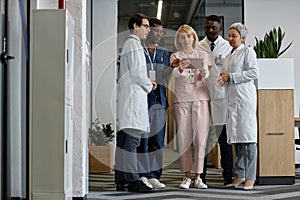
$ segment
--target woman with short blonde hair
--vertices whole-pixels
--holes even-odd
[[[192,36],[194,40],[192,47],[195,48],[199,40],[197,35],[194,29],[188,25],[184,24],[185,25],[180,26],[177,31],[175,35],[175,39],[174,43],[177,50],[183,50],[183,49],[179,41],[180,33],[184,32]]]
[[[203,171],[206,143],[208,135],[210,119],[209,108],[208,103],[209,99],[209,95],[206,83],[206,78],[209,76],[208,65],[211,65],[207,53],[197,47],[198,39],[197,35],[193,28],[187,25],[181,25],[176,33],[174,44],[178,51],[174,53],[170,56],[170,62],[173,69],[173,75],[175,79],[174,113],[179,144],[180,162],[180,170],[185,173],[185,177],[179,187],[183,189],[187,189],[193,184],[195,188],[204,189],[208,186],[201,180],[200,175]],[[196,58],[199,62],[195,64],[190,61]],[[195,177],[192,177],[191,172],[195,172]]]

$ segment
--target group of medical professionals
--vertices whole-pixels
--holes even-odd
[[[117,191],[141,192],[150,192],[165,189],[166,185],[160,181],[163,168],[163,154],[166,125],[166,114],[169,103],[172,103],[178,141],[178,147],[180,158],[180,169],[184,177],[178,188],[187,189],[192,187],[202,189],[208,188],[206,181],[208,142],[211,136],[211,127],[215,130],[220,145],[222,174],[225,188],[237,188],[241,187],[245,190],[252,190],[256,179],[257,153],[256,88],[254,82],[258,77],[258,66],[255,50],[245,45],[248,30],[246,26],[238,21],[230,26],[227,40],[220,35],[223,29],[221,18],[216,15],[207,16],[204,27],[205,37],[200,41],[195,31],[191,26],[184,24],[177,29],[174,40],[175,52],[171,52],[158,44],[165,34],[163,22],[157,18],[138,13],[129,18],[128,25],[130,33],[123,46],[120,58],[120,65],[118,71],[117,123],[118,129],[116,140],[115,167],[115,182]],[[174,79],[173,102],[168,102],[167,93],[167,86],[170,78]],[[235,150],[235,157],[233,157],[233,146]]]

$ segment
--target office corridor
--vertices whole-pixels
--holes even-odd
[[[168,187],[164,190],[156,191],[153,193],[141,193],[119,192],[115,192],[114,177],[114,173],[94,173],[89,175],[89,189],[88,200],[127,200],[140,199],[159,200],[163,199],[172,200],[198,199],[213,200],[226,200],[237,199],[241,200],[244,199],[251,200],[249,199],[262,200],[276,199],[295,200],[300,200],[300,168],[296,168],[296,179],[294,185],[255,185],[254,190],[250,191],[244,191],[242,187],[235,189],[224,189],[222,178],[221,169],[215,169],[214,166],[209,166],[207,178],[208,189],[196,189],[192,188],[188,190],[179,189],[178,187],[184,175],[179,170],[179,166],[178,159],[167,166],[165,166],[161,180]],[[165,156],[164,162],[170,162],[171,156]]]

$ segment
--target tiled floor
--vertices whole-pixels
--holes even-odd
[[[293,185],[255,185],[254,190],[250,191],[245,191],[241,188],[235,189],[226,189],[223,185],[221,173],[221,169],[208,168],[207,183],[209,187],[208,189],[194,189],[194,188],[186,190],[179,189],[178,187],[184,175],[179,170],[179,166],[178,161],[172,162],[172,158],[176,157],[176,152],[170,151],[168,150],[165,156],[165,165],[161,181],[167,185],[167,189],[161,191],[157,191],[153,193],[146,193],[115,192],[114,175],[113,173],[90,174],[88,200],[123,200],[140,199],[159,200],[163,199],[174,200],[196,199],[215,200],[245,199],[266,200],[273,199],[300,200],[300,168],[296,168],[296,183]],[[169,156],[170,153],[175,155]]]

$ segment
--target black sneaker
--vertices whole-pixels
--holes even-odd
[[[136,181],[134,181],[129,183],[128,187],[128,191],[131,192],[142,192],[140,193],[154,192],[154,189],[149,187],[144,183],[140,180]]]
[[[128,189],[128,184],[121,183],[117,183],[119,184],[116,184],[116,191],[127,191]]]

